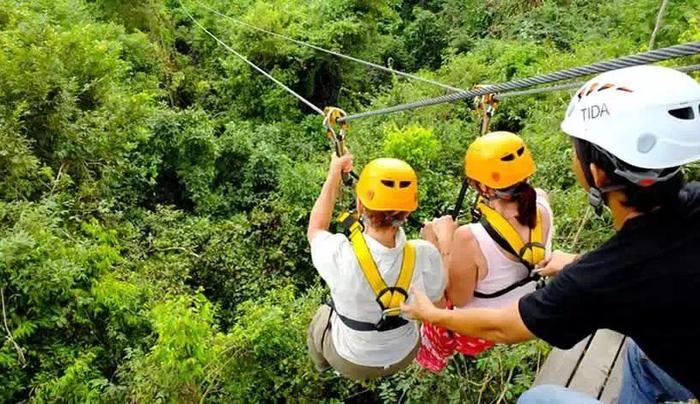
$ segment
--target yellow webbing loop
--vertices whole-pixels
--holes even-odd
[[[481,199],[477,204],[477,208],[481,212],[482,216],[503,238],[519,256],[523,260],[534,266],[545,258],[544,238],[541,213],[538,209],[537,214],[536,226],[530,232],[530,240],[527,242],[522,240],[517,230],[498,212],[490,207]]]
[[[349,237],[358,263],[367,281],[381,306],[383,310],[388,311],[387,315],[394,316],[399,314],[400,304],[405,300],[405,296],[397,290],[399,288],[407,294],[413,276],[415,263],[416,253],[415,246],[410,242],[405,242],[403,253],[403,259],[398,279],[394,287],[390,291],[380,272],[372,256],[363,234],[364,229],[360,221],[349,212],[344,212],[339,215],[337,221],[346,225],[349,232]]]

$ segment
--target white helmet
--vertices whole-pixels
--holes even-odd
[[[700,84],[687,75],[669,68],[654,66],[637,66],[603,73],[589,81],[573,96],[561,126],[562,130],[570,136],[588,141],[623,162],[644,169],[657,170],[679,166],[700,159]],[[627,178],[635,182],[636,178]]]

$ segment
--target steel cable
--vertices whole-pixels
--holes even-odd
[[[222,46],[242,60],[254,69],[278,85],[319,114],[325,116],[324,111],[302,96],[261,68],[256,65],[234,49],[221,40],[207,29],[197,20],[193,16],[180,0],[179,3],[186,15],[198,26],[211,37]]]
[[[590,75],[632,66],[642,65],[700,53],[700,41],[696,41],[655,50],[639,54],[627,56],[615,59],[541,75],[519,79],[504,83],[484,86],[477,89],[444,95],[439,97],[418,101],[347,116],[341,120],[347,122],[363,118],[409,110],[467,99],[491,93],[501,93],[528,87]]]
[[[576,82],[572,83],[567,83],[555,86],[538,88],[516,91],[514,91],[498,94],[498,98],[503,98],[517,96],[523,96],[544,93],[566,90],[579,88],[585,84],[585,82]],[[700,70],[700,63],[695,65],[691,65],[679,67],[673,67],[674,69],[684,73],[688,73]]]

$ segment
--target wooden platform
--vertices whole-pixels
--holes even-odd
[[[604,403],[615,403],[620,390],[625,342],[626,337],[610,330],[599,330],[592,336],[585,339],[569,350],[553,349],[540,370],[535,381],[534,385],[548,384],[561,385],[586,394],[600,400]]]

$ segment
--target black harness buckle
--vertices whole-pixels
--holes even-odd
[[[400,316],[401,311],[399,307],[391,308],[386,308],[382,303],[381,299],[385,294],[389,293],[393,296],[394,293],[401,293],[404,297],[404,301],[408,299],[408,293],[402,288],[394,286],[395,287],[388,287],[380,292],[375,299],[382,309],[382,317],[376,325],[377,331],[385,331],[397,328],[407,323],[407,321]]]
[[[404,296],[404,301],[408,299],[408,295],[407,291],[400,287],[394,286],[392,287],[388,287],[382,290],[377,296],[375,300],[380,306],[384,312],[390,311],[394,311],[397,309],[393,309],[385,307],[381,300],[382,297],[387,293],[393,294],[398,292]],[[398,314],[390,314],[393,315],[399,315]]]
[[[392,314],[386,314],[386,311],[382,313],[382,317],[376,325],[376,330],[381,332],[390,330],[398,328],[402,326],[408,322],[398,315]]]

